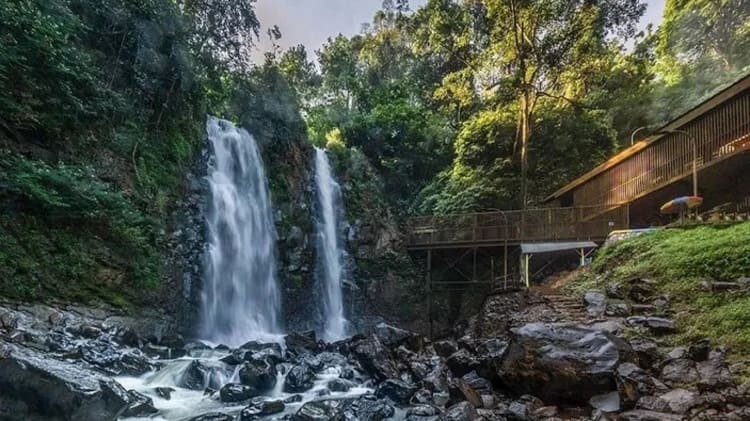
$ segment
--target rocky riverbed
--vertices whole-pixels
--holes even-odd
[[[158,333],[167,327],[157,319],[131,319],[86,309],[0,304],[0,419],[5,420],[241,420],[454,420],[750,420],[750,385],[738,385],[726,360],[727,350],[700,340],[688,347],[664,348],[659,336],[676,329],[668,318],[649,315],[633,316],[626,300],[612,298],[610,294],[591,292],[586,298],[587,319],[572,321],[539,295],[517,292],[488,297],[481,312],[453,337],[432,341],[419,335],[382,323],[367,334],[330,344],[317,341],[313,334],[289,334],[281,344],[249,342],[236,349]]]

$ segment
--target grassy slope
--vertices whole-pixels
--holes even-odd
[[[602,248],[594,260],[590,272],[582,276],[573,286],[580,292],[594,288],[603,288],[607,283],[635,276],[647,276],[658,281],[659,292],[670,296],[673,310],[681,332],[674,339],[679,343],[702,337],[708,337],[717,343],[726,344],[734,348],[736,354],[748,355],[750,351],[750,294],[743,292],[710,293],[701,289],[701,282],[707,279],[722,281],[731,281],[743,276],[750,276],[750,222],[728,226],[704,226],[681,229],[668,229],[625,240],[613,246]]]

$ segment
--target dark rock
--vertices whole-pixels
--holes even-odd
[[[474,371],[468,373],[462,377],[462,380],[472,387],[473,389],[478,390],[484,390],[488,391],[492,389],[490,381],[480,376]]]
[[[681,416],[667,413],[638,409],[636,410],[627,411],[619,414],[617,420],[620,421],[680,421],[683,419]]]
[[[343,420],[343,408],[346,402],[342,400],[320,400],[316,401],[312,401],[305,404],[289,419],[292,421],[339,421]]]
[[[617,412],[621,409],[620,397],[617,391],[599,395],[593,396],[589,401],[589,405],[593,408],[608,413]]]
[[[707,360],[711,350],[710,343],[707,339],[703,339],[689,346],[688,351],[687,357],[694,361],[699,362]]]
[[[94,421],[115,419],[130,403],[130,397],[125,389],[113,380],[105,378],[94,372],[69,363],[49,359],[30,350],[7,346],[4,352],[0,352],[0,394],[5,402],[17,402],[30,413],[3,414],[4,409],[0,407],[0,419],[25,419],[37,416],[52,420],[63,419],[67,420]]]
[[[214,413],[209,413],[198,416],[190,419],[189,421],[234,421],[234,417],[230,415],[217,412],[212,412]]]
[[[411,398],[417,390],[417,387],[413,385],[397,379],[388,379],[379,385],[376,391],[376,396],[379,398],[388,398],[398,404],[404,405],[408,404]]]
[[[266,401],[262,402],[259,406],[259,415],[270,415],[280,413],[285,410],[285,405],[283,401],[277,400],[272,401]]]
[[[304,363],[292,367],[286,377],[286,380],[284,384],[284,392],[291,393],[303,392],[313,387],[315,378],[315,374],[311,367]]]
[[[130,402],[125,410],[121,415],[123,417],[146,417],[159,412],[153,405],[153,402],[151,398],[134,390],[129,390],[128,394],[130,397]]]
[[[446,421],[472,421],[478,419],[478,415],[475,407],[468,402],[462,402],[448,408],[445,414],[443,419]]]
[[[420,337],[414,333],[384,323],[380,323],[375,327],[374,336],[376,336],[382,344],[388,347],[393,348],[397,347],[401,345],[406,345],[411,351],[419,351],[421,347]]]
[[[342,379],[335,379],[329,382],[327,386],[330,391],[334,392],[346,392],[356,385],[348,380]]]
[[[287,404],[292,403],[297,403],[302,401],[303,400],[303,396],[298,394],[293,394],[295,395],[292,395],[283,400],[283,402]]]
[[[725,357],[723,351],[715,350],[710,352],[706,360],[697,363],[696,367],[699,377],[698,389],[706,391],[715,390],[725,388],[733,385],[734,381],[731,373],[725,362]]]
[[[343,419],[347,421],[379,421],[389,419],[395,415],[395,409],[385,401],[379,400],[374,395],[364,395],[355,400],[350,401],[344,406],[343,413]]]
[[[654,294],[654,287],[655,281],[644,278],[634,278],[629,281],[628,298],[638,303],[643,303],[648,301]]]
[[[232,403],[239,402],[251,399],[259,394],[255,388],[241,384],[228,383],[221,388],[219,393],[221,401],[227,403]]]
[[[664,381],[672,385],[686,385],[693,384],[699,380],[699,377],[695,362],[686,358],[677,358],[679,359],[668,360],[661,370],[660,378]]]
[[[698,394],[684,389],[675,389],[659,396],[658,399],[663,402],[665,407],[672,413],[684,415],[692,408],[701,404],[702,400]]]
[[[428,390],[423,388],[416,391],[409,402],[413,405],[424,404],[429,404],[433,402],[432,397],[432,393]]]
[[[141,346],[142,340],[138,334],[132,329],[125,327],[120,327],[113,336],[112,339],[117,343],[124,346],[134,347],[135,348]]]
[[[479,362],[471,352],[466,349],[461,349],[453,354],[447,359],[446,364],[455,376],[460,377],[472,371],[476,370],[479,366]]]
[[[162,346],[177,350],[184,350],[186,343],[182,335],[178,334],[169,334],[162,337],[158,344]]]
[[[661,357],[659,353],[658,346],[653,342],[643,339],[637,338],[630,341],[631,346],[636,355],[638,365],[644,368],[651,369],[659,361]]]
[[[676,328],[673,321],[669,319],[659,317],[647,316],[632,316],[626,319],[626,324],[633,326],[639,326],[647,328],[654,334],[670,334],[676,332]]]
[[[239,349],[235,349],[229,354],[219,359],[224,363],[230,365],[239,365],[245,361],[245,355],[246,351]]]
[[[293,349],[302,349],[313,350],[317,349],[317,339],[314,331],[309,331],[302,333],[297,333],[295,332],[291,333],[285,337],[285,342],[288,348]]]
[[[584,304],[586,307],[587,312],[589,316],[597,318],[603,316],[606,309],[606,296],[602,293],[593,291],[585,292],[584,299]]]
[[[620,301],[614,302],[607,302],[605,311],[605,315],[611,317],[626,317],[630,316],[631,312],[631,308],[626,302]]]
[[[498,372],[498,377],[508,389],[520,394],[530,394],[538,396],[548,403],[565,403],[576,402],[585,403],[593,396],[609,391],[615,390],[615,370],[622,361],[633,357],[632,352],[628,345],[618,338],[605,333],[570,324],[547,324],[536,323],[526,325],[516,330]]]
[[[657,385],[652,377],[645,371],[634,364],[625,362],[619,365],[617,369],[617,386],[624,406],[628,408],[632,408],[641,396],[652,394],[656,392]]]
[[[467,382],[460,378],[457,383],[458,388],[460,392],[464,399],[469,402],[474,406],[480,408],[483,406],[483,401],[480,394]]]
[[[432,405],[426,405],[422,404],[420,405],[416,405],[409,408],[406,412],[407,417],[411,416],[414,417],[430,417],[440,415],[440,410]]]
[[[438,355],[444,358],[447,358],[458,350],[457,344],[451,340],[444,340],[438,341],[433,343],[433,347]]]
[[[283,360],[283,354],[281,346],[277,343],[260,343],[252,341],[245,344],[240,347],[241,350],[252,351],[246,354],[246,359],[254,359],[267,358],[276,364]]]
[[[170,387],[156,387],[155,389],[154,387],[154,392],[160,397],[166,400],[170,400],[171,398],[171,394],[176,390]]]
[[[390,378],[397,378],[399,374],[398,370],[393,360],[390,351],[375,337],[370,337],[356,343],[353,350],[353,354],[365,370],[377,380],[381,381]]]
[[[209,388],[216,390],[222,386],[222,379],[228,374],[225,365],[219,362],[204,360],[193,360],[182,374],[180,378],[176,381],[177,386],[192,390],[202,390]]]
[[[605,293],[607,297],[615,299],[624,299],[626,296],[626,292],[625,288],[622,283],[618,282],[613,282],[608,284],[605,288]]]
[[[277,374],[276,365],[267,358],[263,358],[245,362],[240,369],[239,374],[240,382],[244,385],[249,386],[260,392],[264,392],[270,390],[276,385],[277,379]]]
[[[186,343],[186,344],[183,349],[187,352],[190,353],[197,351],[202,351],[211,350],[210,346],[200,341],[193,341]]]

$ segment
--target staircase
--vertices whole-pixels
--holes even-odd
[[[557,294],[546,294],[545,298],[554,310],[570,320],[576,322],[583,322],[587,320],[587,312],[585,307],[580,298],[574,298],[569,296]]]

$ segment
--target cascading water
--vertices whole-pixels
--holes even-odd
[[[339,233],[340,217],[343,212],[341,192],[340,187],[333,177],[329,160],[325,150],[315,147],[315,176],[318,204],[318,213],[317,234],[319,255],[318,261],[321,266],[319,271],[322,279],[324,324],[323,339],[330,342],[342,339],[347,335],[347,327],[348,323],[344,315],[342,291],[343,265],[343,250],[341,246],[342,242]]]
[[[281,331],[278,319],[280,303],[277,281],[276,234],[263,162],[255,140],[246,130],[237,128],[228,121],[209,117],[207,123],[207,134],[213,150],[208,179],[211,197],[207,214],[208,240],[208,263],[202,298],[202,335],[205,340],[237,347],[248,340],[277,340]]]

